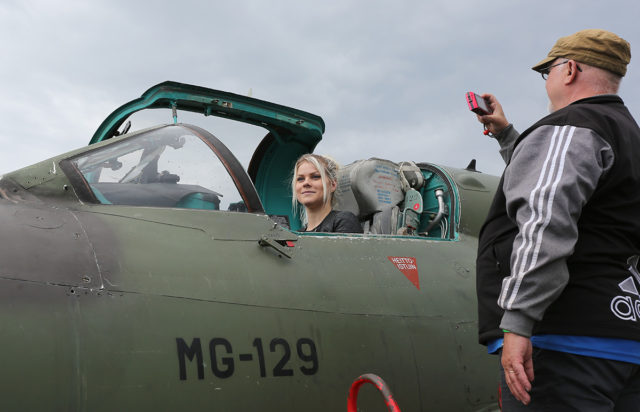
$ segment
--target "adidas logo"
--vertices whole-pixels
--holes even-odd
[[[631,274],[631,276],[618,284],[619,288],[624,292],[634,295],[635,296],[625,296],[619,295],[614,297],[611,302],[610,307],[614,315],[620,319],[631,321],[638,321],[640,318],[640,294],[636,285],[636,281],[640,286],[640,275],[637,266],[640,256],[635,255],[626,260],[629,265],[628,269]]]

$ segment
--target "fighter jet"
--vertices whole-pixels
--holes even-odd
[[[413,161],[396,162],[381,158],[359,159],[341,169],[337,191],[338,209],[353,211],[362,224],[364,234],[306,233],[291,203],[291,173],[297,157],[314,151],[326,128],[320,116],[245,96],[174,82],[163,82],[116,110],[102,122],[86,146],[4,175],[0,178],[0,335],[3,344],[0,353],[0,411],[346,411],[349,390],[360,375],[372,374],[384,381],[402,411],[496,411],[498,400],[497,361],[478,344],[475,287],[475,261],[478,232],[496,188],[497,179],[474,170]],[[214,132],[177,121],[181,111],[215,116],[260,127],[266,133],[256,148],[247,171]],[[169,123],[131,132],[126,122],[134,112],[160,108],[170,113]],[[365,385],[358,398],[358,411],[384,411],[388,407],[374,385]]]

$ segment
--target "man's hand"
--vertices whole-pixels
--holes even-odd
[[[513,396],[527,406],[531,399],[528,392],[531,390],[531,383],[534,379],[534,374],[532,358],[532,345],[530,339],[513,333],[505,333],[501,361],[504,370],[506,382]]]
[[[489,104],[489,105],[492,110],[492,114],[482,115],[477,115],[478,120],[485,125],[486,129],[493,134],[496,135],[509,125],[501,105],[498,101],[496,97],[491,94],[483,94],[481,97],[485,99]]]

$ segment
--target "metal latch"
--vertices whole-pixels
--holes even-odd
[[[285,245],[281,244],[280,241],[274,239],[267,236],[262,236],[258,243],[261,246],[266,247],[270,247],[274,249],[279,253],[287,258],[291,259],[291,255],[289,253],[286,249]],[[287,241],[281,241],[285,242],[288,246],[291,242],[291,247],[293,242]]]

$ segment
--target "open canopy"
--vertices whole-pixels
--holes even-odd
[[[212,89],[170,81],[166,81],[150,88],[140,97],[121,106],[108,116],[97,129],[89,143],[91,145],[111,138],[120,134],[119,129],[133,113],[146,109],[169,109],[174,111],[174,122],[177,122],[177,111],[188,111],[209,116],[217,116],[258,126],[265,128],[268,132],[262,141],[257,145],[248,168],[248,173],[267,208],[267,213],[275,215],[288,215],[293,220],[290,210],[291,196],[289,188],[280,182],[286,181],[297,158],[303,154],[312,152],[321,139],[325,129],[324,121],[317,115],[289,107],[249,97]]]
[[[269,130],[275,138],[285,140],[294,139],[306,146],[314,147],[320,140],[325,128],[322,118],[307,112],[265,101],[249,97],[207,88],[170,81],[166,81],[149,88],[142,96],[119,107],[105,119],[94,134],[89,144],[96,143],[118,135],[118,130],[130,115],[140,110],[161,108],[187,111],[226,118],[263,127]]]

